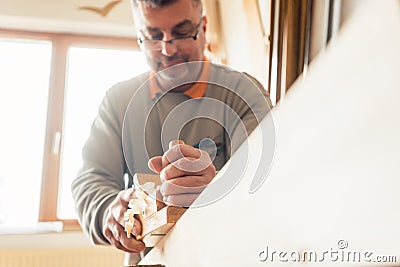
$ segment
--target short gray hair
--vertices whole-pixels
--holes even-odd
[[[132,0],[134,6],[137,6],[138,2],[143,2],[153,7],[163,7],[174,3],[178,1],[176,0]],[[202,0],[192,0],[192,2],[196,5],[201,7],[201,9],[203,9]]]

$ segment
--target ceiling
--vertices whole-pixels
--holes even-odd
[[[0,0],[0,28],[24,30],[70,33],[90,34],[110,36],[130,37],[134,37],[135,33],[129,0],[28,0]],[[109,2],[115,2],[106,17],[89,9],[104,8]],[[81,7],[89,7],[87,10]]]

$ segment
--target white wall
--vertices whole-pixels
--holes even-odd
[[[223,36],[226,47],[226,59],[228,65],[238,70],[247,72],[255,77],[265,85],[267,80],[268,60],[268,55],[265,47],[261,30],[261,25],[258,29],[251,25],[250,26],[251,19],[245,11],[247,6],[243,5],[245,1],[254,2],[254,6],[256,1],[250,0],[219,0],[220,4],[220,9],[222,14],[221,18],[223,31]]]
[[[369,1],[370,2],[377,1],[381,1],[379,0],[342,0],[341,3],[341,21],[342,23],[348,19],[354,12],[362,6],[367,5]]]
[[[0,28],[62,32],[86,33],[95,34],[121,36],[133,36],[135,33],[132,16],[130,8],[130,4],[128,0],[124,0],[113,8],[105,18],[95,13],[77,9],[81,6],[91,6],[102,7],[111,0],[28,0],[0,0]]]

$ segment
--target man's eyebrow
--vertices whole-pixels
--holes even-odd
[[[185,20],[175,25],[172,29],[172,31],[176,30],[180,28],[189,26],[193,27],[194,26],[192,21],[188,19],[185,19]]]
[[[147,32],[160,32],[161,30],[159,28],[147,26],[146,29]]]
[[[193,24],[191,20],[187,19],[186,19],[172,27],[172,31],[176,30],[183,27],[189,26],[193,27]],[[161,30],[161,29],[156,27],[146,26],[146,31],[149,32],[160,32]]]

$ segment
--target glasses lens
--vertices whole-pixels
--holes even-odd
[[[143,43],[144,48],[148,50],[161,50],[162,45],[162,41],[158,40],[145,40]]]
[[[181,48],[191,46],[193,42],[193,38],[191,37],[187,37],[185,38],[175,39],[173,42],[173,44],[177,47]]]
[[[196,36],[192,36],[181,38],[173,39],[168,41],[156,40],[145,40],[140,44],[142,45],[144,49],[149,50],[157,51],[162,50],[162,44],[167,45],[168,42],[178,48],[185,48],[192,45],[197,36],[197,33]]]

